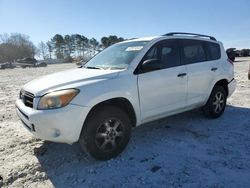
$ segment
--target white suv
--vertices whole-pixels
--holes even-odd
[[[227,98],[234,92],[236,85],[234,78],[234,64],[229,60],[221,42],[210,36],[188,33],[169,33],[165,35],[153,37],[128,40],[111,46],[101,52],[81,67],[49,75],[32,81],[23,86],[20,93],[20,97],[16,102],[17,113],[26,128],[38,138],[57,142],[72,143],[79,141],[83,149],[97,159],[105,160],[114,157],[124,150],[130,138],[131,128],[147,122],[196,108],[202,107],[205,114],[213,118],[217,118],[224,112]]]

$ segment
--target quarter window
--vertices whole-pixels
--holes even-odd
[[[208,56],[208,61],[213,60],[215,60],[220,59],[221,55],[220,47],[219,44],[210,42],[205,42],[206,46],[206,48]]]
[[[157,57],[157,53],[158,51],[157,50],[158,46],[157,45],[153,47],[149,50],[144,58],[144,60],[153,59],[159,59]]]

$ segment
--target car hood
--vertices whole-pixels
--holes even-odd
[[[72,85],[83,85],[92,81],[97,80],[109,79],[114,78],[118,76],[118,73],[122,70],[108,70],[92,69],[78,68],[74,68],[76,69],[72,69],[60,72],[55,73],[41,77],[25,84],[22,89],[31,93],[35,95],[36,96],[40,96],[52,90],[57,90],[55,89],[63,88],[72,87]]]

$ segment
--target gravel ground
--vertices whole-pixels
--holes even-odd
[[[131,140],[126,150],[118,157],[105,162],[96,161],[87,157],[82,153],[78,144],[69,145],[43,141],[35,138],[23,128],[15,112],[14,104],[21,86],[34,78],[54,72],[74,67],[76,66],[72,64],[51,65],[46,68],[35,68],[0,70],[0,187],[108,187],[224,187],[249,187],[250,181],[250,83],[247,79],[247,72],[250,59],[238,58],[235,64],[235,77],[238,83],[236,91],[228,101],[228,105],[223,116],[218,119],[212,120],[204,117],[200,111],[196,110],[167,118],[138,127],[133,131]]]

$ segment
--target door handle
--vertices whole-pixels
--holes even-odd
[[[212,69],[210,70],[215,72],[218,68],[217,67],[213,67],[214,68],[210,68]]]
[[[176,76],[178,77],[183,77],[187,75],[187,73],[181,73]]]

